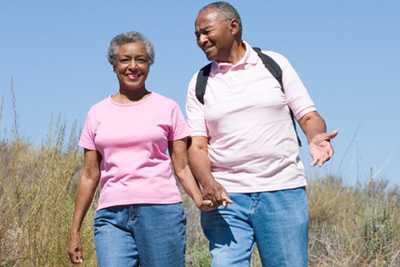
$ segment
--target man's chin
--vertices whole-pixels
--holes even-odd
[[[210,61],[214,61],[216,57],[216,55],[212,53],[206,53],[205,51],[205,54],[208,60]]]

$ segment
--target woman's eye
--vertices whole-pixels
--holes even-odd
[[[135,60],[138,64],[143,64],[147,63],[147,60],[143,58],[139,58]]]

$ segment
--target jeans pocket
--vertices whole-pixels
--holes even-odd
[[[107,208],[101,209],[97,211],[96,212],[94,220],[94,232],[95,236],[96,234],[102,226],[104,226],[108,224],[118,225],[119,224],[124,220],[123,216],[124,214],[122,208],[118,207],[111,207]]]
[[[183,204],[182,203],[178,203],[176,204],[172,204],[171,207],[178,216],[179,221],[183,223],[185,226],[186,224],[186,217],[185,212],[183,206]]]

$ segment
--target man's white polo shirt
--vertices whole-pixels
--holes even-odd
[[[205,136],[209,138],[208,152],[213,175],[219,183],[223,185],[228,192],[256,192],[280,190],[305,186],[306,182],[303,165],[299,157],[299,149],[288,107],[289,105],[297,119],[316,109],[305,87],[293,68],[285,57],[277,53],[269,51],[263,51],[275,60],[282,69],[283,75],[284,94],[281,90],[279,83],[266,68],[256,52],[245,42],[246,52],[242,59],[236,64],[218,63],[213,62],[204,97],[204,106],[196,99],[195,88],[197,72],[189,84],[186,109],[192,136]]]

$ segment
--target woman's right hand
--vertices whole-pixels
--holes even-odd
[[[69,253],[70,261],[74,264],[79,264],[83,262],[83,253],[81,244],[80,235],[79,233],[71,233],[70,236],[68,248],[68,255]]]

